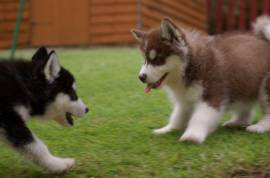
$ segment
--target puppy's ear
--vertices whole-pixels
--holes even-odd
[[[136,40],[140,43],[144,43],[142,42],[144,41],[146,34],[147,33],[141,30],[135,29],[131,29],[131,32]]]
[[[164,40],[171,42],[173,42],[173,40],[179,41],[182,45],[186,45],[185,42],[185,36],[183,32],[173,23],[173,21],[168,18],[164,18],[161,22],[161,27],[160,25],[161,33],[161,38]]]
[[[46,79],[48,81],[51,83],[59,76],[59,71],[60,73],[61,68],[58,58],[55,52],[56,51],[51,51],[49,55],[49,57],[46,63],[43,71]]]
[[[32,61],[45,60],[47,59],[48,55],[48,53],[46,47],[42,46],[44,47],[40,47],[35,53],[32,57]]]

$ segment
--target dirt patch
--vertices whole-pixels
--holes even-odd
[[[263,167],[259,167],[247,169],[243,169],[234,171],[229,178],[270,178],[270,166],[267,166]]]

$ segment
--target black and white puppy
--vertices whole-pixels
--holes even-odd
[[[6,60],[0,61],[0,119],[0,137],[7,143],[16,149],[16,150],[32,160],[50,173],[59,173],[64,172],[71,168],[74,164],[74,159],[68,158],[61,158],[53,156],[49,151],[45,144],[32,133],[26,125],[26,121],[32,116],[42,117],[42,119],[49,118],[53,119],[63,126],[73,126],[73,120],[72,116],[81,117],[88,112],[88,108],[76,94],[76,85],[75,80],[71,73],[62,67],[60,65],[55,51],[48,52],[45,47],[41,47],[33,56],[31,61],[4,61]]]

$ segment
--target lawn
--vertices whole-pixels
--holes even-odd
[[[249,133],[242,129],[226,129],[221,127],[202,145],[187,144],[178,142],[181,133],[175,132],[166,135],[156,136],[152,134],[152,129],[161,127],[167,122],[171,109],[166,94],[162,91],[155,91],[147,95],[143,91],[144,87],[137,78],[142,59],[139,51],[134,48],[114,48],[65,49],[59,49],[58,54],[62,65],[72,72],[77,80],[78,93],[89,106],[91,111],[84,119],[76,120],[74,128],[63,128],[52,121],[46,122],[30,121],[29,125],[38,137],[44,141],[55,155],[72,157],[76,158],[76,165],[71,171],[64,175],[53,177],[74,178],[160,178],[219,178],[228,177],[231,172],[236,169],[265,165],[270,162],[270,133],[260,134]],[[46,178],[52,177],[30,162],[24,159],[6,146],[0,143],[0,178],[29,178],[33,177]],[[33,51],[29,50],[17,51],[17,57],[30,57]],[[6,56],[8,52],[2,51],[0,56]],[[259,111],[256,116],[259,117]]]

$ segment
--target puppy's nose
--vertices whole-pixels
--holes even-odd
[[[85,113],[88,113],[89,112],[89,108],[86,108],[85,111]]]
[[[143,74],[141,74],[140,73],[139,78],[144,84],[146,82],[147,76],[144,72]]]

